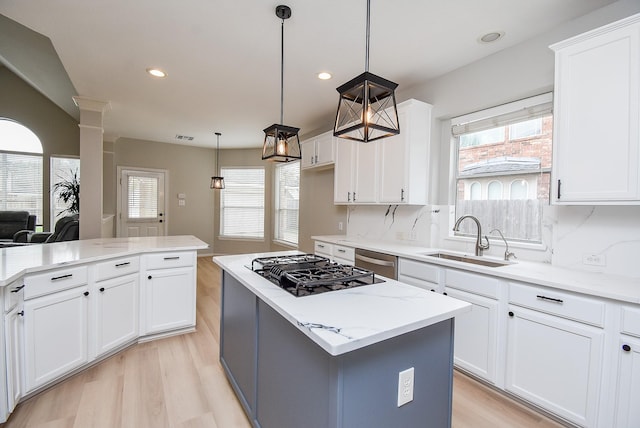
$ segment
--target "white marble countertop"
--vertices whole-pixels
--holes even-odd
[[[421,247],[389,242],[351,239],[345,235],[327,235],[325,236],[312,236],[312,239],[340,245],[371,250],[438,265],[471,271],[511,280],[527,282],[548,287],[591,295],[636,304],[640,303],[640,279],[589,272],[556,267],[549,264],[521,261],[501,267],[488,267],[456,261],[430,257],[426,255],[440,251],[463,255],[464,253],[435,248]],[[489,260],[500,260],[490,257],[483,257]]]
[[[193,236],[186,235],[182,236],[143,237],[133,238],[115,238],[80,240],[45,244],[37,244],[14,247],[0,248],[0,287],[7,285],[24,274],[50,269],[63,265],[68,265],[95,261],[114,257],[153,252],[192,250],[208,248],[208,244]]]
[[[249,269],[253,258],[279,254],[298,254],[297,250],[284,252],[222,256],[212,258],[216,263],[331,355],[339,355],[446,320],[471,310],[471,305],[462,301],[391,280],[381,283],[302,297],[295,297]],[[313,324],[326,327],[304,327]]]

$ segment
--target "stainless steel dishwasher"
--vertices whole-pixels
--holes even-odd
[[[397,279],[397,256],[361,249],[355,248],[355,266],[372,271],[377,274],[392,279]]]

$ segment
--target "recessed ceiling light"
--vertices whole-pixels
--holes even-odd
[[[156,68],[147,68],[147,73],[155,77],[162,78],[166,77],[168,75],[163,70]]]
[[[332,78],[332,76],[330,73],[326,72],[321,72],[318,74],[318,78],[322,80],[327,80]]]
[[[489,32],[479,37],[478,41],[481,43],[491,43],[496,41],[504,37],[505,33],[503,32]]]

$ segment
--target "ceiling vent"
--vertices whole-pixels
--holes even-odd
[[[190,141],[194,140],[194,137],[190,136],[183,135],[177,134],[176,133],[175,139],[181,141]]]

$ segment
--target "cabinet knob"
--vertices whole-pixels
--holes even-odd
[[[447,296],[449,294],[447,292],[443,292],[443,295]]]
[[[24,311],[21,311],[16,313],[19,314],[17,315],[24,316]]]
[[[90,293],[87,291],[86,290],[83,294],[84,296],[88,296]]]
[[[435,289],[430,289],[431,292],[435,292]]]
[[[104,292],[105,290],[104,286],[103,288],[102,286],[99,290],[100,292]]]
[[[513,317],[514,315],[515,314],[511,311],[508,312],[509,317]]]
[[[622,345],[622,347],[623,351],[627,352],[631,351],[631,347],[627,344],[626,344]]]
[[[152,278],[151,274],[150,276],[149,274],[148,279],[151,280]]]

